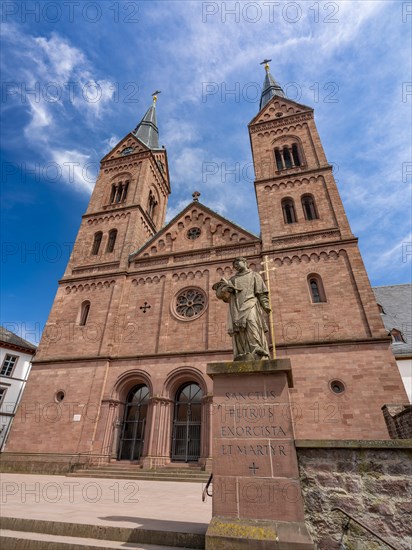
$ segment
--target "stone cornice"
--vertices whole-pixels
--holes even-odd
[[[324,449],[332,449],[336,448],[343,449],[383,449],[387,450],[394,449],[412,449],[412,439],[403,439],[373,440],[315,440],[295,439],[295,445],[297,448]]]
[[[153,156],[150,150],[144,151],[139,151],[126,156],[113,158],[114,159],[101,160],[100,165],[102,170],[109,167],[125,164],[130,164],[130,161],[139,161],[143,159],[149,158]]]
[[[339,238],[341,235],[339,228],[328,228],[330,229],[318,230],[305,233],[300,233],[293,235],[288,235],[277,237],[272,237],[272,243],[274,246],[279,245],[290,242],[297,241],[310,241],[330,238],[335,240],[335,242],[339,242]]]
[[[254,256],[259,255],[261,250],[261,242],[259,238],[254,241],[248,242],[236,243],[232,245],[226,245],[219,247],[213,247],[203,248],[187,252],[171,252],[162,255],[148,256],[144,256],[135,259],[129,264],[134,266],[134,270],[129,272],[135,274],[140,266],[147,267],[158,265],[168,265],[169,261],[173,264],[192,262],[194,260],[206,260],[206,263],[213,263],[221,262],[225,256],[231,259],[237,254],[239,254],[239,249],[244,256],[251,248],[254,253]]]
[[[107,355],[97,356],[75,356],[66,358],[58,357],[46,360],[42,360],[34,361],[32,365],[37,366],[60,363],[100,362],[103,369],[106,365],[105,361],[119,361],[142,360],[146,361],[152,359],[154,360],[159,359],[177,357],[183,360],[188,357],[192,358],[198,356],[200,360],[204,361],[205,356],[224,355],[228,355],[228,360],[231,360],[232,354],[232,349],[220,349],[218,350],[206,350],[182,351],[136,355],[114,356]],[[373,344],[389,345],[392,340],[390,337],[375,337],[377,338],[343,339],[316,341],[304,341],[287,345],[281,344],[276,346],[279,358],[283,358],[278,352],[298,348],[340,347],[357,346],[367,346]],[[213,362],[210,359],[206,362]],[[219,357],[222,362],[224,360]]]
[[[180,264],[173,262],[174,253],[171,253],[166,255],[153,257],[146,257],[132,263],[127,271],[123,270],[114,272],[109,272],[98,274],[91,273],[77,276],[77,277],[72,276],[64,277],[57,282],[61,285],[78,284],[83,280],[89,282],[90,279],[97,280],[107,280],[108,278],[133,277],[150,273],[164,274],[170,270],[169,260],[174,269],[193,269],[193,265],[186,262],[193,262],[194,256],[187,256],[185,260]],[[240,243],[230,251],[224,246],[220,255],[215,254],[216,249],[202,249],[196,257],[197,259],[196,268],[207,267],[213,268],[221,265],[224,260],[230,263],[234,256],[239,253],[239,248],[244,256],[245,250],[245,243]],[[255,243],[249,243],[249,246],[255,245],[259,245],[259,252],[255,250],[255,254],[248,256],[249,262],[260,262],[263,254],[271,254],[276,257],[282,255],[286,255],[291,252],[302,251],[313,248],[313,242],[306,244],[301,243],[292,246],[288,245],[281,248],[276,248],[275,243],[269,248],[262,250],[260,240]],[[356,245],[359,240],[355,237],[348,239],[325,241],[320,241],[316,243],[317,251],[321,248],[326,250],[333,247],[341,249],[342,247]]]
[[[120,261],[117,261],[113,262],[105,262],[93,264],[86,265],[82,265],[77,267],[73,267],[72,270],[73,275],[77,274],[76,273],[80,274],[83,272],[88,272],[91,270],[97,270],[102,271],[110,269],[115,269],[115,268],[120,266]]]
[[[102,400],[102,404],[107,403],[110,405],[118,406],[119,405],[124,404],[124,402],[116,399],[110,398],[103,398]]]
[[[280,249],[278,248],[267,248],[262,251],[263,254],[273,254],[274,256],[282,254],[286,254],[290,252],[303,251],[309,249],[313,249],[313,243],[305,244],[301,244],[293,246],[286,246]],[[322,242],[316,243],[317,253],[320,248],[325,249],[329,249],[333,247],[341,249],[342,247],[354,245],[358,244],[358,239],[355,237],[349,239],[335,240],[326,242]]]
[[[0,348],[1,348],[12,351],[16,351],[29,355],[34,356],[36,352],[36,349],[24,348],[26,347],[16,345],[8,342],[0,342]]]
[[[149,401],[152,403],[163,403],[167,404],[174,403],[174,400],[166,397],[160,396],[153,396],[149,398]]]
[[[333,166],[329,164],[317,167],[301,170],[296,171],[295,169],[287,170],[281,172],[277,175],[268,178],[256,179],[255,178],[254,185],[261,184],[276,183],[280,180],[290,180],[293,178],[297,180],[302,179],[306,176],[312,174],[316,174],[322,172],[333,170]]]
[[[254,125],[249,127],[250,134],[254,134],[263,131],[269,130],[273,128],[277,128],[282,126],[286,126],[290,124],[302,122],[313,119],[313,112],[307,112],[305,113],[298,113],[286,116],[283,116],[277,119],[268,122],[264,121],[260,122],[256,122]]]
[[[59,285],[80,284],[84,279],[88,283],[91,279],[98,280],[103,282],[110,278],[117,278],[127,276],[129,272],[123,271],[112,272],[108,272],[99,274],[92,274],[90,273],[86,274],[77,276],[79,277],[68,276],[61,279],[58,282]]]

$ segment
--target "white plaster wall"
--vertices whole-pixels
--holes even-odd
[[[14,414],[18,404],[21,398],[22,390],[29,374],[31,366],[31,362],[33,355],[10,349],[4,348],[0,348],[0,365],[1,367],[7,354],[17,356],[18,360],[11,376],[0,376],[0,387],[8,388],[0,408],[0,450],[3,444],[4,439],[9,432],[9,426],[12,421],[13,416],[7,416],[2,413]]]
[[[406,391],[409,399],[409,402],[412,403],[412,359],[401,359],[397,358],[397,363],[402,379]]]

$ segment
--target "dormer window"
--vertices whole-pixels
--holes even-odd
[[[390,332],[391,338],[392,336],[392,342],[395,343],[405,343],[405,340],[402,334],[399,330],[395,329],[392,329]]]
[[[381,314],[385,314],[385,312],[381,304],[378,303],[378,305],[377,303],[379,311]]]

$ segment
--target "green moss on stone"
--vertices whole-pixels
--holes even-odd
[[[278,536],[276,529],[272,526],[268,524],[261,524],[249,522],[221,520],[215,517],[209,527],[207,534],[209,536],[217,536],[235,538],[239,538],[257,540],[276,540]]]

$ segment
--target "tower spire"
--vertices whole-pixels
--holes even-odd
[[[153,102],[145,114],[141,121],[137,126],[133,132],[133,133],[137,138],[151,149],[159,149],[159,134],[157,125],[156,110],[156,104],[158,96],[161,92],[157,90],[152,94]]]
[[[266,73],[265,78],[263,85],[259,109],[260,110],[268,103],[271,98],[275,96],[286,97],[281,86],[277,83],[273,77],[270,72],[270,68],[269,63],[273,60],[269,59],[265,59],[259,64],[264,65]]]

